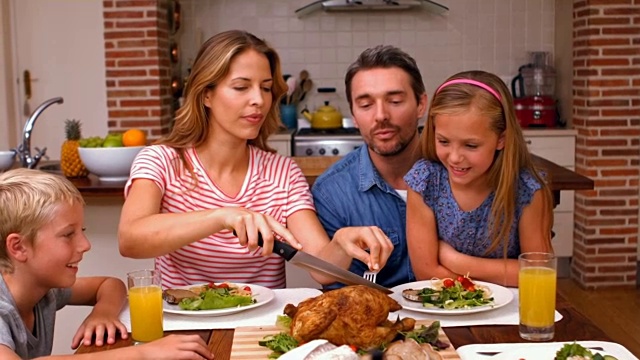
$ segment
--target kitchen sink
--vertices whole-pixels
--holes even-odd
[[[44,164],[37,167],[40,170],[51,173],[62,175],[62,172],[60,162],[49,162],[51,163]]]

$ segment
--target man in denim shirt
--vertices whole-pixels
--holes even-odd
[[[348,69],[345,80],[346,93],[355,124],[359,129],[366,145],[348,154],[325,171],[314,183],[312,191],[318,217],[330,237],[340,228],[354,226],[378,226],[392,242],[394,249],[386,264],[378,273],[376,283],[388,287],[415,281],[408,254],[406,239],[406,185],[403,178],[420,156],[418,122],[427,110],[427,98],[421,74],[413,58],[398,48],[381,45],[364,51]],[[368,269],[366,264],[354,259],[349,270],[360,275]],[[343,285],[335,284],[326,288],[335,288]]]

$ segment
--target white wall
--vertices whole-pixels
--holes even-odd
[[[46,110],[36,124],[32,146],[49,147],[47,152],[51,159],[59,159],[59,149],[64,138],[63,123],[65,118],[77,118],[83,121],[83,132],[86,136],[107,134],[107,119],[102,0],[0,0],[0,150],[16,146],[20,140],[19,133],[24,125],[21,104],[14,81],[23,70],[22,66],[13,62],[12,30],[19,28],[16,23],[29,21],[28,35],[20,34],[20,46],[29,47],[43,40],[49,43],[46,57],[42,58],[40,66],[48,65],[48,70],[38,75],[42,81],[34,83],[34,92],[44,92],[44,82],[48,85],[44,98],[63,96],[65,101],[63,105],[54,105]],[[123,200],[119,198],[88,198],[86,212],[87,235],[92,244],[92,249],[86,254],[80,265],[79,276],[98,275],[107,275],[125,279],[126,272],[137,269],[153,267],[153,260],[135,260],[122,258],[118,251],[116,232]],[[66,354],[74,352],[70,349],[71,340],[79,325],[90,311],[90,307],[67,307],[58,312],[53,350],[53,354]],[[18,13],[32,15],[17,19],[11,16]],[[24,40],[27,35],[32,37],[29,41]],[[33,103],[32,110],[39,104]],[[14,22],[13,26],[9,26],[10,20]]]
[[[52,159],[59,159],[60,148],[64,138],[64,120],[70,118],[80,119],[83,124],[83,132],[85,136],[99,135],[104,136],[107,131],[107,116],[103,12],[102,1],[96,0],[1,0],[10,16],[12,33],[5,31],[1,32],[0,67],[8,61],[17,60],[7,65],[13,72],[0,71],[5,76],[0,76],[0,89],[12,89],[14,93],[1,91],[0,98],[0,143],[7,141],[14,146],[21,141],[20,134],[27,118],[23,113],[24,98],[22,82],[16,83],[25,69],[29,70],[35,80],[32,84],[33,99],[30,103],[31,113],[44,100],[59,96],[64,97],[64,104],[50,106],[40,117],[33,132],[32,147],[47,148],[47,155]],[[14,106],[13,111],[6,111],[3,103]],[[2,23],[3,30],[8,27],[4,15]],[[15,129],[5,133],[4,129]]]
[[[16,147],[17,143],[15,138],[11,134],[16,134],[15,125],[7,120],[12,118],[15,111],[14,106],[15,101],[12,91],[11,76],[10,76],[13,65],[11,59],[11,49],[9,0],[0,0],[0,151],[6,150]]]

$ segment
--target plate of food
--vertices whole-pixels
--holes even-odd
[[[405,310],[442,315],[463,315],[493,310],[505,306],[513,300],[513,293],[508,289],[500,285],[479,281],[474,281],[465,276],[460,276],[456,279],[435,279],[415,282],[399,285],[391,289],[394,292],[390,296],[400,303]]]
[[[274,298],[275,294],[271,289],[258,285],[224,282],[216,284],[212,283],[204,284],[199,284],[168,289],[163,291],[163,310],[167,313],[191,316],[222,316],[236,313],[259,307],[267,304]]]
[[[621,345],[616,343],[600,341],[580,341],[569,343],[558,342],[542,343],[520,343],[498,344],[474,344],[462,346],[457,349],[459,355],[462,360],[498,359],[503,360],[564,360],[572,358],[606,360],[637,360],[637,358]]]

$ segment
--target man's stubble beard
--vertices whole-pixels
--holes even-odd
[[[414,132],[411,137],[407,140],[403,141],[403,139],[399,139],[397,143],[392,149],[384,151],[379,147],[375,146],[375,141],[371,141],[371,142],[367,144],[368,148],[377,154],[384,157],[391,157],[400,154],[406,150],[409,145],[418,134],[417,126]]]

